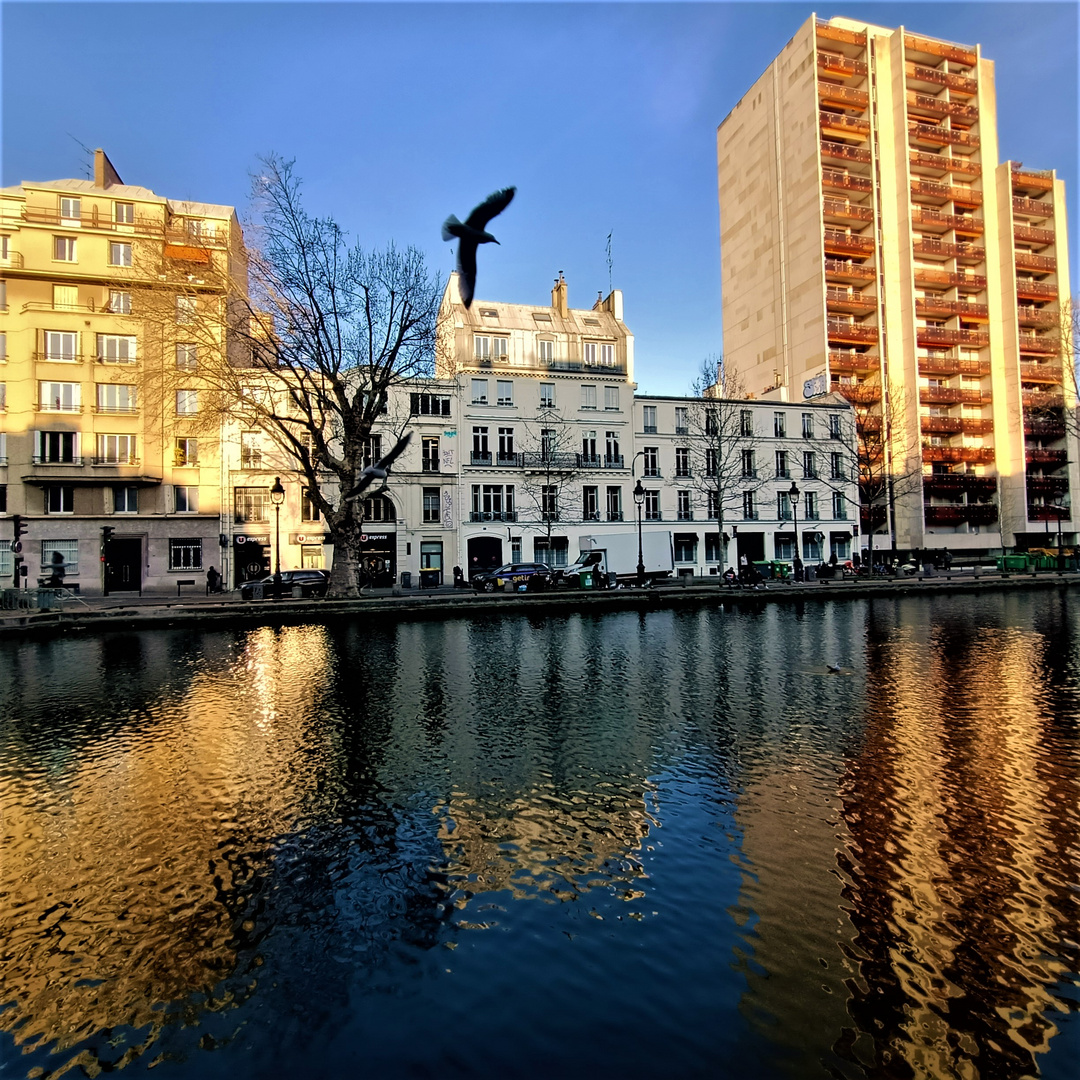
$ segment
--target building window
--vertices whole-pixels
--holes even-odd
[[[130,202],[116,202],[113,204],[114,214],[114,222],[122,224],[134,224],[134,204]]]
[[[661,520],[660,499],[660,492],[657,490],[646,490],[644,500],[644,514],[645,520],[654,521]]]
[[[552,568],[564,567],[568,565],[569,542],[567,537],[553,536],[549,538],[539,538],[534,541],[534,559]]]
[[[705,412],[705,422],[704,427],[706,436],[715,436],[719,434],[719,422],[716,410],[710,409]]]
[[[69,262],[73,263],[77,261],[77,247],[75,238],[55,236],[53,246],[53,257],[55,261]]]
[[[812,413],[804,413],[801,415],[802,429],[802,437],[805,439],[812,439],[815,437],[814,432],[814,417]]]
[[[305,487],[301,487],[301,520],[306,523],[316,523],[320,521],[320,513],[317,505],[310,488]]]
[[[783,521],[792,520],[792,515],[790,499],[788,492],[777,492],[777,516],[779,520]]]
[[[440,442],[438,437],[424,437],[421,444],[422,456],[421,463],[423,472],[433,473],[440,471]]]
[[[173,487],[175,513],[199,513],[199,487],[194,485],[179,485]]]
[[[193,467],[198,465],[198,438],[176,438],[174,444],[174,467]]]
[[[554,408],[555,402],[555,385],[544,383],[539,385],[540,405],[541,408]]]
[[[6,335],[6,331],[0,331],[0,363],[7,363]],[[3,310],[3,305],[0,305],[0,310]]]
[[[774,412],[774,437],[778,438],[782,438],[786,437],[786,416],[784,412]]]
[[[425,524],[438,524],[440,520],[440,489],[436,487],[423,487],[423,510],[422,519]]]
[[[260,469],[263,464],[263,455],[260,432],[240,432],[240,461],[242,469]]]
[[[546,462],[553,459],[556,451],[557,441],[557,433],[556,429],[548,428],[541,429],[540,447],[542,460]]]
[[[643,475],[647,477],[660,477],[660,473],[657,447],[644,447],[642,452],[643,454]]]
[[[131,314],[132,307],[131,292],[124,290],[110,290],[109,295],[109,304],[108,309],[110,313],[117,314]]]
[[[54,310],[67,311],[73,311],[78,310],[78,287],[69,285],[53,285],[53,301],[52,306]]]
[[[195,370],[197,367],[197,345],[190,343],[178,343],[175,350],[176,364],[177,369],[184,370]]]
[[[268,487],[238,487],[234,489],[234,516],[237,524],[261,523],[267,523],[269,519],[270,500]]]
[[[689,448],[680,447],[675,449],[675,475],[678,477],[688,477],[692,476],[690,464],[690,452]]]
[[[45,488],[45,512],[49,514],[69,514],[74,512],[74,487],[67,485],[51,485]]]
[[[491,354],[491,337],[486,335],[474,335],[474,359],[481,362],[490,362]]]
[[[818,493],[813,491],[807,491],[804,495],[804,511],[805,519],[809,521],[818,520],[819,516],[818,497]]]
[[[51,362],[76,362],[78,358],[78,335],[73,332],[44,331],[44,359]]]
[[[488,383],[486,379],[471,379],[472,393],[472,405],[486,405],[488,402]]]
[[[714,490],[707,491],[707,518],[711,520],[719,520],[719,497],[718,492]]]
[[[324,554],[322,544],[311,544],[309,545],[301,545],[301,569],[324,569]]]
[[[133,486],[113,487],[113,493],[114,513],[121,513],[134,514],[138,512],[138,488]]]
[[[193,389],[176,390],[175,400],[176,402],[176,415],[180,416],[193,415],[197,414],[198,410],[198,391]]]
[[[616,386],[605,386],[604,390],[605,400],[605,411],[616,411],[620,409],[619,400],[619,388]]]
[[[513,406],[513,385],[512,381],[506,380],[497,380],[497,404],[500,406]]]
[[[657,431],[657,410],[655,406],[643,406],[643,432],[646,434],[655,434]]]
[[[581,408],[584,410],[595,410],[597,407],[597,387],[592,384],[581,384]]]
[[[443,545],[441,541],[421,541],[420,548],[420,570],[439,571],[441,580]]]
[[[685,435],[689,434],[689,430],[688,411],[687,407],[683,407],[675,406],[675,433],[678,435]]]
[[[541,511],[544,520],[553,521],[557,521],[559,516],[558,505],[558,496],[559,490],[557,485],[542,485],[541,490]]]
[[[835,491],[832,495],[832,500],[833,518],[836,520],[847,520],[847,510],[846,497],[841,493]]]
[[[606,489],[606,512],[608,521],[621,521],[623,518],[622,499],[622,488],[618,486],[608,486]]]
[[[837,439],[841,438],[841,419],[840,414],[833,413],[828,415],[829,431],[829,437],[833,439]]]
[[[197,302],[194,296],[178,295],[176,298],[176,322],[180,325],[189,325],[195,322],[197,310]]]
[[[482,465],[491,463],[491,458],[488,437],[488,427],[473,427],[472,464]]]
[[[395,507],[390,497],[384,494],[378,494],[363,501],[362,506],[364,521],[381,522],[393,522],[396,518]]]
[[[720,563],[722,558],[722,553],[721,538],[719,533],[707,533],[705,536],[705,563]]]
[[[81,199],[77,197],[60,197],[60,218],[65,221],[79,222],[81,218]]]
[[[617,433],[613,431],[607,431],[605,434],[605,465],[610,467],[622,468],[622,457],[620,453],[620,447]]]
[[[513,464],[515,459],[514,442],[514,429],[511,427],[500,427],[498,430],[498,459],[500,464]]]
[[[586,467],[597,466],[599,463],[597,452],[597,443],[595,430],[586,430],[582,432],[582,465]]]
[[[38,431],[37,436],[37,452],[35,456],[36,463],[53,464],[82,464],[78,451],[78,432]]]
[[[44,381],[39,383],[38,395],[38,407],[40,411],[49,412],[81,412],[81,384],[64,382],[48,382]]]
[[[202,556],[202,538],[169,538],[169,571],[201,570],[203,565]]]
[[[803,470],[804,478],[809,479],[817,479],[816,456],[814,452],[804,451],[803,456]]]
[[[673,539],[674,555],[674,561],[678,563],[696,563],[696,556],[698,539],[696,534],[675,534]]]
[[[742,478],[751,479],[756,478],[755,456],[753,450],[742,450],[741,455]]]
[[[104,384],[100,383],[95,385],[97,390],[97,411],[101,413],[121,413],[129,414],[137,412],[137,387],[132,384]]]
[[[136,362],[136,338],[132,336],[97,334],[97,358],[99,362],[106,363],[129,364]]]
[[[707,448],[705,452],[705,469],[707,477],[716,477],[718,474],[718,451],[714,448]]]
[[[132,464],[137,463],[136,449],[136,436],[125,434],[106,434],[98,433],[97,438],[97,453],[95,459],[95,464]]]
[[[584,342],[583,347],[583,354],[584,364],[588,366],[595,366],[597,359],[597,342]]]
[[[492,358],[495,362],[502,363],[506,363],[508,352],[508,343],[509,339],[505,337],[492,337]]]
[[[429,415],[434,416],[450,416],[451,410],[451,400],[449,395],[438,395],[423,393],[412,393],[410,396],[411,414],[415,416]]]
[[[776,463],[776,477],[779,479],[786,479],[790,478],[790,472],[788,462],[788,451],[776,451],[775,457]]]
[[[584,521],[594,521],[599,520],[599,512],[598,508],[599,500],[599,487],[588,485],[582,487],[582,515]]]
[[[362,461],[363,467],[371,467],[381,460],[382,456],[382,439],[381,435],[376,434],[367,436],[363,441],[362,451],[363,453]]]
[[[755,505],[755,492],[743,492],[743,518],[746,520],[757,520],[758,514]]]
[[[132,244],[121,242],[109,242],[109,265],[123,267],[132,267]]]
[[[753,414],[751,410],[740,410],[740,437],[752,437],[754,433],[753,422]]]
[[[677,493],[677,514],[678,520],[693,520],[693,515],[691,500],[691,492],[688,490],[679,490]]]
[[[58,562],[62,565],[67,573],[74,575],[79,573],[78,539],[42,539],[41,544],[41,560],[40,564],[43,571],[51,567]],[[55,558],[58,553],[61,559]]]
[[[843,455],[837,451],[830,454],[830,468],[831,466],[830,478],[834,480],[840,480],[844,479],[843,461]]]
[[[615,363],[614,356],[614,345],[609,343],[601,343],[599,351],[600,355],[600,365],[614,368]]]
[[[515,504],[515,485],[486,484],[484,485],[472,485],[472,510],[471,517],[472,521],[489,520],[503,520],[512,521],[516,519]]]
[[[539,362],[549,364],[554,360],[554,342],[551,340],[540,339],[537,343],[537,353]]]

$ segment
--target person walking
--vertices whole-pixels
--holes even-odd
[[[222,577],[212,564],[208,570],[206,575],[207,587],[207,595],[221,592]]]

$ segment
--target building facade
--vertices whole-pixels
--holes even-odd
[[[895,494],[881,528],[907,548],[948,546],[973,552],[1042,542],[1060,523],[1068,543],[1076,539],[1070,499],[1080,480],[1076,453],[1069,453],[1077,387],[1061,343],[1069,296],[1065,192],[1056,175],[998,159],[994,66],[978,49],[846,19],[810,17],[717,129],[725,351],[753,393],[793,401],[839,390],[887,437],[888,474]]]

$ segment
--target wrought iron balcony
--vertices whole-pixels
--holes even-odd
[[[492,463],[492,456],[491,452],[480,452],[473,450],[470,455],[470,464],[476,466],[490,466]]]
[[[622,455],[605,455],[603,462],[603,467],[609,469],[624,469],[624,459]]]

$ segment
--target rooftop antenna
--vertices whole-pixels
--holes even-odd
[[[613,291],[612,280],[612,242],[613,230],[607,235],[606,257],[609,276],[609,294]]]
[[[83,170],[88,180],[93,178],[93,171],[94,151],[69,132],[68,136],[74,140],[80,147],[87,157],[87,161],[83,166]]]

